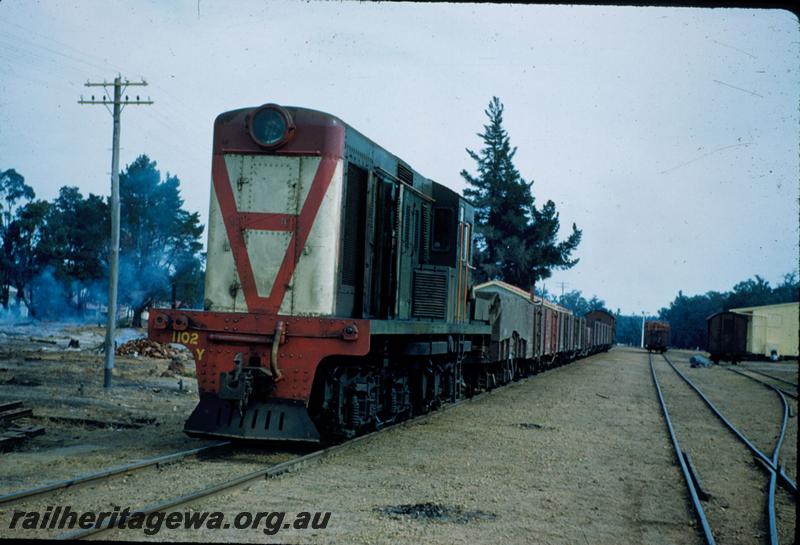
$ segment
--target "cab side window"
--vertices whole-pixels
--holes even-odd
[[[436,252],[445,252],[450,250],[453,236],[453,210],[449,208],[444,208],[438,207],[434,209],[432,250]]]

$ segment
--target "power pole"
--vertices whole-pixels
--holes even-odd
[[[111,232],[110,265],[107,331],[106,329],[105,349],[104,388],[111,388],[112,372],[114,367],[115,349],[114,339],[116,322],[119,257],[120,217],[119,178],[119,156],[120,122],[121,112],[125,105],[150,105],[154,103],[149,99],[141,101],[137,95],[134,100],[129,100],[127,95],[122,99],[124,91],[130,86],[146,86],[147,82],[143,80],[139,82],[122,81],[122,77],[118,74],[113,83],[96,83],[86,82],[85,87],[104,87],[105,95],[97,101],[93,94],[89,100],[85,100],[82,96],[78,104],[103,104],[113,116],[113,135],[111,185]],[[113,85],[113,102],[108,95],[108,87]],[[109,105],[113,105],[113,111],[109,109]]]
[[[642,320],[641,341],[641,347],[644,348],[645,344],[645,315],[646,315],[645,311],[642,311]]]
[[[564,294],[564,290],[566,285],[568,285],[568,283],[563,281],[559,283],[561,287],[561,295],[563,299]]]

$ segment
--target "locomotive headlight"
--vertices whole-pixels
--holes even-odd
[[[249,120],[249,128],[250,134],[254,141],[261,146],[267,148],[275,148],[287,143],[294,133],[295,127],[290,114],[283,108],[275,104],[267,104],[260,107],[253,112]]]

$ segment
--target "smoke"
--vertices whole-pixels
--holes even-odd
[[[134,308],[141,308],[144,304],[169,305],[172,297],[172,284],[176,281],[176,296],[180,303],[193,308],[202,308],[204,275],[201,261],[192,255],[189,259],[185,255],[182,261],[175,263],[171,261],[171,256],[165,251],[158,255],[150,256],[143,264],[135,255],[123,254],[120,259],[119,286],[119,303]]]
[[[31,281],[29,288],[29,302],[31,306],[32,314],[39,318],[65,317],[73,313],[66,301],[67,299],[66,291],[61,283],[57,281],[52,267],[46,267],[40,274]]]
[[[31,307],[30,314],[39,319],[80,322],[94,321],[99,319],[107,301],[107,287],[103,281],[96,279],[82,282],[71,278],[59,279],[53,267],[47,266],[40,274],[35,277],[28,287],[27,300]]]
[[[138,308],[151,299],[168,297],[170,282],[170,272],[164,256],[155,256],[144,264],[136,263],[134,256],[123,254],[120,259],[119,270],[119,301],[134,308]]]
[[[7,310],[0,307],[0,323],[19,323],[33,319],[77,323],[104,323],[107,316],[108,284],[107,268],[103,265],[103,277],[82,281],[60,274],[51,266],[47,266],[27,285],[18,305],[16,294],[12,292]],[[134,310],[150,304],[167,306],[171,303],[172,289],[172,277],[175,269],[194,271],[181,277],[177,284],[177,299],[182,305],[201,308],[203,293],[202,289],[203,279],[202,264],[198,262],[172,264],[165,252],[143,263],[130,254],[122,254],[120,258],[118,288],[118,317],[133,317]]]
[[[29,314],[27,307],[23,304],[17,305],[15,300],[11,299],[9,302],[9,308],[5,309],[0,305],[0,324],[10,324],[28,320]]]

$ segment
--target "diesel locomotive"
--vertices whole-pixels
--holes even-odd
[[[184,427],[190,435],[301,442],[335,441],[375,429],[533,372],[610,346],[612,334],[605,325],[592,329],[584,319],[524,294],[523,321],[514,326],[515,335],[498,328],[503,316],[509,317],[512,303],[473,288],[471,258],[475,209],[456,192],[419,174],[409,165],[333,115],[305,108],[269,104],[225,112],[215,119],[204,310],[152,309],[148,321],[149,338],[186,345],[194,355],[200,400]]]

